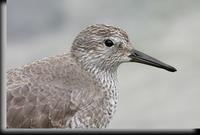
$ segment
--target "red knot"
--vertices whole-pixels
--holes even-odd
[[[7,72],[7,128],[105,128],[107,127],[115,112],[118,99],[117,82],[117,69],[120,64],[127,62],[137,62],[165,69],[172,72],[177,70],[173,67],[168,65],[154,58],[134,49],[125,31],[117,27],[101,24],[97,24],[88,27],[79,33],[73,42],[70,53],[42,59],[23,66],[19,68],[12,69]]]

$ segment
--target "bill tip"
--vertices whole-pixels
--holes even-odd
[[[176,72],[178,70],[176,68],[172,67],[171,67],[167,69],[168,71],[172,72]]]

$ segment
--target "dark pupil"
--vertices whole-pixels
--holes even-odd
[[[110,39],[106,39],[108,40],[105,40],[105,45],[109,47],[113,46],[114,44]]]

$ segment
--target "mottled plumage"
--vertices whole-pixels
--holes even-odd
[[[119,28],[101,24],[97,24],[88,27],[78,34],[73,43],[70,53],[42,59],[15,69],[9,70],[7,73],[7,127],[10,128],[104,128],[107,126],[116,110],[116,105],[118,100],[117,83],[117,67],[122,63],[132,61],[139,62],[134,59],[138,54],[135,53],[126,33]],[[114,45],[110,47],[105,45],[105,40],[108,39],[112,41]],[[174,69],[168,65],[164,65],[165,69],[173,71]],[[163,68],[164,67],[147,63],[143,62],[143,63]]]

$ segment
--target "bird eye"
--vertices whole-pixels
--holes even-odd
[[[104,42],[107,47],[110,47],[114,45],[114,44],[110,39],[106,39]]]

